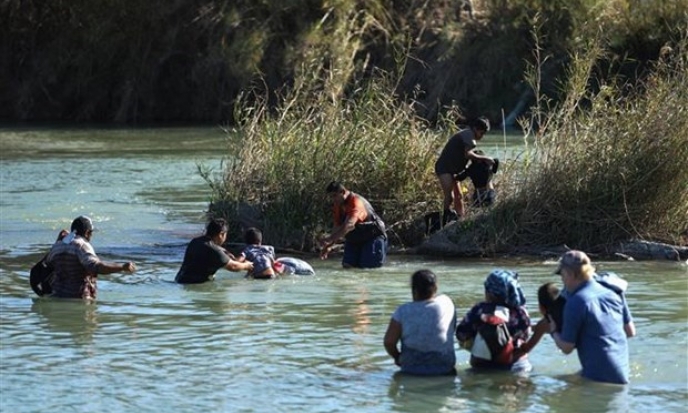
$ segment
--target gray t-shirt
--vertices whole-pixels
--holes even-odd
[[[391,318],[400,323],[402,328],[400,365],[403,371],[420,374],[432,374],[453,369],[456,362],[454,343],[454,333],[456,326],[456,314],[454,304],[448,296],[441,294],[430,300],[409,302],[397,307]]]

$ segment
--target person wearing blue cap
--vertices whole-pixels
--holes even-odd
[[[70,228],[71,232],[56,242],[52,247],[45,262],[54,268],[54,275],[51,285],[52,297],[69,298],[78,298],[95,300],[97,292],[97,275],[124,272],[132,273],[136,271],[136,266],[133,262],[117,263],[104,261],[99,258],[90,242],[94,231],[92,220],[87,216],[82,215],[73,220]]]
[[[462,348],[471,351],[470,364],[475,369],[506,370],[518,373],[523,373],[533,370],[526,353],[518,351],[519,347],[528,340],[531,332],[529,315],[525,307],[526,299],[518,281],[518,273],[509,270],[495,269],[489,274],[484,283],[485,300],[473,306],[466,314],[457,327],[456,336]]]
[[[628,338],[635,336],[636,332],[632,317],[623,293],[626,286],[626,282],[611,276],[597,276],[589,258],[583,251],[571,250],[562,255],[555,273],[560,275],[566,290],[566,302],[563,313],[561,332],[558,332],[556,322],[550,321],[551,335],[558,348],[567,355],[576,349],[582,367],[581,376],[595,381],[619,384],[626,384],[629,380],[629,363]]]

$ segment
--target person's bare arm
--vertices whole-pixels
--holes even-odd
[[[384,337],[383,343],[386,351],[394,360],[396,365],[400,365],[399,362],[400,353],[398,349],[397,344],[401,337],[402,331],[401,325],[397,320],[391,319]]]
[[[570,354],[575,348],[575,343],[570,343],[563,340],[562,340],[560,335],[557,331],[551,334],[551,335],[555,343],[560,350],[565,354]]]
[[[231,258],[229,259],[236,259],[236,257],[229,251],[223,247],[220,247],[223,252]]]
[[[102,261],[97,264],[97,274],[109,274],[121,272],[125,272],[132,273],[136,271],[136,265],[132,262],[127,262],[122,264]]]
[[[343,225],[336,227],[331,234],[320,239],[319,243],[321,247],[321,252],[320,256],[322,259],[326,259],[329,252],[332,247],[336,242],[345,237],[347,233],[348,233],[354,229],[357,222],[356,217],[351,217],[346,220]]]
[[[224,268],[228,270],[233,272],[246,271],[252,271],[253,269],[253,263],[249,261],[244,262],[240,262],[236,260],[230,259],[228,263],[226,264]]]
[[[565,354],[570,354],[575,348],[575,343],[570,343],[566,341],[562,340],[560,334],[556,330],[557,326],[554,320],[550,319],[549,326],[551,335],[555,343],[560,350]]]
[[[357,217],[348,217],[344,224],[335,228],[333,232],[328,236],[322,239],[322,243],[326,245],[331,245],[335,243],[339,240],[345,237],[347,233],[348,233],[354,229],[357,222]]]
[[[626,334],[626,336],[630,338],[636,336],[636,329],[634,324],[631,320],[631,322],[624,324],[624,330]]]
[[[539,343],[541,339],[545,334],[549,332],[549,321],[544,317],[533,326],[533,334],[528,341],[523,343],[517,350],[516,348],[515,354],[519,357],[524,354],[529,353]]]

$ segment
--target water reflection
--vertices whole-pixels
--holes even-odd
[[[359,298],[354,302],[353,313],[353,317],[354,321],[352,327],[353,331],[358,334],[365,334],[369,332],[369,327],[371,323],[370,314],[370,308],[368,304],[369,296],[369,290],[364,286],[357,287]]]
[[[98,326],[98,320],[97,303],[78,299],[66,299],[34,298],[31,307],[31,311],[39,315],[49,329],[57,333],[67,333],[73,340],[75,344],[87,344],[91,343]]]
[[[632,402],[633,398],[629,394],[629,386],[601,383],[587,380],[578,375],[559,376],[562,386],[550,386],[549,389],[558,389],[555,391],[549,391],[542,396],[542,402],[547,405],[554,406],[561,406],[561,410],[573,412],[587,411],[592,412],[625,412],[634,411]],[[650,406],[646,406],[651,410]]]
[[[396,412],[422,412],[467,411],[468,401],[457,396],[458,389],[461,384],[456,375],[422,377],[405,374],[398,371],[391,377],[388,393]]]
[[[476,410],[483,411],[516,412],[527,411],[534,403],[533,397],[537,386],[528,374],[514,374],[510,372],[497,371],[491,372],[482,371],[478,372],[469,369],[460,373],[461,389],[459,394],[471,400],[471,412]]]

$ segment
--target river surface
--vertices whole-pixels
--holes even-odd
[[[630,282],[628,300],[639,334],[630,341],[631,385],[611,386],[584,381],[575,376],[580,367],[575,352],[565,357],[547,336],[530,355],[534,370],[527,378],[506,374],[478,374],[468,371],[468,353],[457,348],[457,377],[444,378],[401,377],[382,347],[382,338],[393,309],[410,300],[409,277],[415,269],[430,268],[438,275],[441,292],[453,297],[460,317],[482,296],[482,281],[495,266],[518,270],[533,321],[538,319],[536,291],[541,283],[560,280],[552,274],[555,261],[501,260],[447,260],[425,257],[391,256],[384,269],[343,271],[336,256],[326,261],[308,259],[318,272],[315,276],[290,276],[270,281],[246,280],[241,274],[221,271],[214,282],[187,287],[172,283],[188,241],[202,232],[210,190],[196,171],[199,162],[219,173],[226,153],[226,136],[219,128],[89,129],[0,128],[0,412],[266,412],[642,412],[646,411],[685,412],[688,399],[688,269],[685,263],[647,262],[597,262],[598,268],[615,271]],[[132,275],[113,274],[99,277],[99,296],[95,305],[75,300],[37,299],[28,285],[28,269],[47,250],[59,230],[81,213],[93,217],[97,230],[91,242],[101,258],[115,261],[134,260],[140,270]],[[488,137],[481,145],[486,148],[503,146],[502,137]]]

